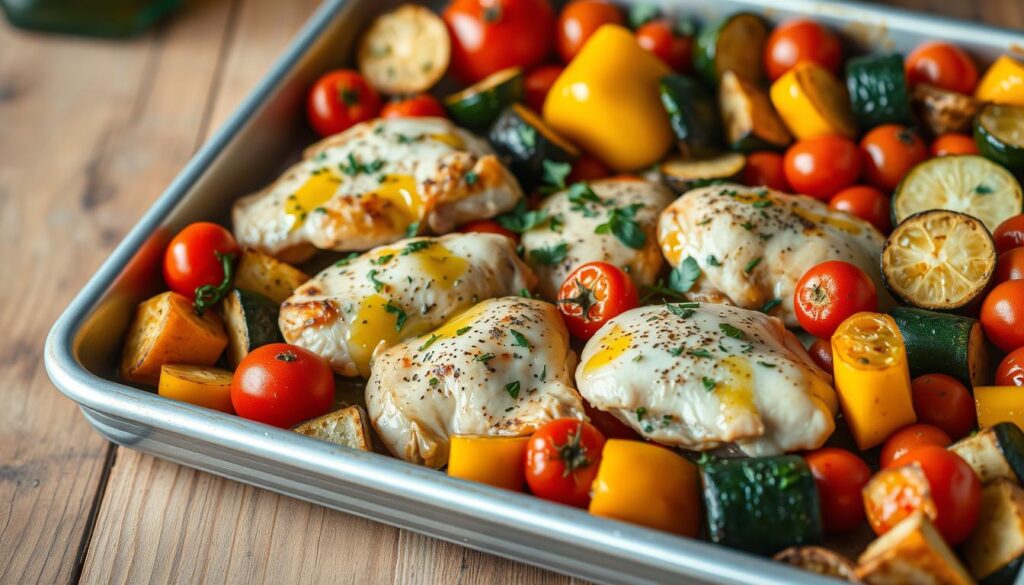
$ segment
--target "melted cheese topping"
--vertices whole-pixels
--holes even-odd
[[[374,352],[382,343],[385,347],[395,344],[401,337],[401,332],[397,327],[398,315],[387,311],[389,299],[379,294],[374,294],[363,299],[355,313],[347,342],[351,357],[362,376],[369,376],[369,365]]]
[[[342,180],[331,172],[325,171],[310,176],[295,193],[286,198],[284,208],[284,213],[291,218],[291,230],[293,231],[301,227],[305,222],[309,214],[317,210],[323,210],[322,206],[332,198],[337,191]]]
[[[615,326],[605,335],[601,338],[600,345],[600,349],[589,358],[586,362],[583,369],[586,374],[597,370],[607,365],[622,355],[632,345],[632,334],[625,332],[622,328]]]

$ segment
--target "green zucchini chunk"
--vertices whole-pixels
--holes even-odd
[[[982,488],[981,508],[975,528],[968,539],[960,546],[964,560],[972,576],[982,583],[1005,584],[1012,583],[1020,566],[1020,561],[1024,553],[1024,490],[1018,485],[1003,479],[999,479]]]
[[[251,291],[235,288],[225,298],[221,309],[229,338],[229,342],[226,355],[228,363],[232,368],[237,367],[241,360],[253,350],[261,346],[282,341],[278,325],[279,306],[263,295]]]
[[[974,120],[974,135],[980,154],[1000,164],[1020,176],[1024,173],[1024,106],[987,104]]]
[[[895,307],[890,312],[904,338],[910,372],[913,377],[931,373],[942,373],[953,377],[969,387],[985,385],[991,356],[979,320],[968,317],[908,307]]]
[[[488,137],[491,144],[517,178],[524,189],[529,191],[539,185],[545,175],[544,168],[545,161],[552,163],[573,163],[579,156],[578,149],[545,124],[538,115],[524,105],[516,103],[503,110],[491,128]]]
[[[760,82],[764,76],[763,61],[764,49],[769,33],[767,25],[763,19],[757,15],[747,12],[740,12],[727,17],[716,25],[704,28],[697,39],[694,55],[694,68],[710,86],[715,86],[726,71],[733,71],[747,81],[754,83]]]
[[[522,101],[524,95],[523,74],[521,68],[513,67],[495,73],[462,91],[444,98],[444,103],[452,119],[458,124],[475,132],[482,132],[487,130],[505,108],[513,103]]]
[[[1018,484],[1024,483],[1024,433],[1016,424],[1009,422],[1002,422],[963,439],[951,446],[950,450],[956,453],[970,465],[983,483],[989,483],[997,479],[1005,479]]]
[[[659,87],[662,104],[669,116],[670,124],[676,136],[682,158],[687,159],[711,156],[722,149],[722,130],[718,108],[714,97],[703,84],[689,77],[681,75],[670,75],[661,79]]]
[[[867,131],[879,125],[890,123],[909,125],[913,123],[909,93],[906,81],[903,58],[897,54],[888,55],[871,55],[853,58],[847,61],[846,70],[846,82],[855,118],[861,131]]]

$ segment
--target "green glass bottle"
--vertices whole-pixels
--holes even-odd
[[[123,37],[135,35],[144,31],[161,17],[181,5],[181,0],[0,0],[0,6],[11,23],[21,28],[53,32],[110,37]]]

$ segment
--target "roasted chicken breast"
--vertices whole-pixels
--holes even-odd
[[[646,438],[667,445],[705,451],[733,443],[750,456],[758,456],[819,447],[832,434],[838,406],[829,375],[815,366],[797,338],[776,318],[757,312],[722,304],[682,303],[638,308],[609,320],[585,346],[575,375],[580,393],[592,406],[611,413]]]
[[[527,434],[550,420],[566,417],[585,418],[583,404],[573,385],[572,372],[575,360],[564,323],[553,304],[514,296],[483,301],[428,334],[393,346],[375,358],[366,391],[366,401],[371,422],[392,454],[405,460],[436,468],[447,464],[450,434],[513,436]]]
[[[489,217],[512,208],[523,193],[513,175],[499,162],[486,142],[442,118],[394,118],[369,121],[323,140],[305,150],[304,157],[267,188],[237,201],[233,211],[233,224],[238,242],[288,261],[303,261],[317,249],[341,251],[361,251],[419,233],[442,234],[467,221]]]
[[[451,317],[485,299],[514,294],[534,286],[536,279],[531,270],[517,256],[512,241],[503,235],[471,233],[449,235],[438,238],[418,238],[402,240],[390,246],[376,248],[354,259],[339,261],[302,285],[280,307],[279,326],[286,341],[307,348],[328,359],[336,373],[346,376],[369,375],[371,360],[375,352],[438,327]]]

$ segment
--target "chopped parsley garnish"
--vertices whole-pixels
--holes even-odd
[[[707,358],[713,358],[712,354],[707,350],[702,348],[702,349],[693,350],[687,353],[693,357]]]
[[[762,261],[762,257],[757,257],[748,262],[744,268],[744,272],[749,275],[758,265]]]
[[[478,181],[479,177],[478,173],[471,171],[467,171],[463,177],[465,182],[468,186],[472,186]]]
[[[515,330],[510,330],[511,334],[515,340],[515,342],[513,345],[529,349],[531,346],[525,336],[521,333]]]
[[[549,265],[554,265],[564,260],[567,256],[568,246],[567,242],[562,242],[556,245],[548,247],[530,250],[529,254],[531,260],[540,264]]]
[[[714,266],[716,267],[721,266],[721,262],[717,259],[715,255],[708,255],[706,259],[706,263],[710,266]]]
[[[764,367],[770,368],[774,368],[777,366],[774,364],[770,363],[761,361],[757,361],[757,364]]]
[[[413,222],[407,226],[406,233],[406,237],[412,237],[416,236],[419,230],[420,222]]]
[[[525,298],[530,299],[534,298],[533,297],[529,290],[525,288],[522,288],[519,292],[519,296]]]
[[[782,300],[779,298],[774,298],[764,303],[760,310],[762,312],[767,313],[776,307],[781,304]]]
[[[637,408],[636,407],[635,413],[638,421],[642,420],[643,418],[646,414],[646,408],[642,406],[641,406]]]
[[[374,259],[370,262],[375,265],[381,265],[385,264],[393,258],[395,254],[386,254]]]
[[[701,226],[703,226],[708,224],[714,219],[710,216],[706,218],[697,223],[696,225]]]
[[[428,382],[430,386],[436,386],[439,382],[438,378],[434,377],[431,377]]]
[[[985,195],[993,193],[994,189],[988,185],[983,183],[977,185],[974,190],[975,193],[981,195]]]
[[[385,283],[379,281],[376,277],[379,272],[374,268],[367,273],[367,277],[373,285],[376,292],[380,292],[385,288]]]
[[[422,139],[423,135],[414,136],[410,136],[402,134],[396,134],[396,139],[399,144],[409,144]]]
[[[490,360],[496,357],[494,353],[487,353],[477,356],[475,359],[474,357],[475,361],[486,363]]]
[[[687,292],[692,288],[702,273],[697,260],[689,256],[679,265],[670,272],[668,283],[669,288],[678,292]]]
[[[598,214],[584,204],[588,202],[599,204],[599,205],[604,203],[596,194],[586,182],[577,182],[570,186],[568,192],[568,198],[571,204],[571,209],[582,213],[586,217],[593,217]]]
[[[349,153],[347,159],[347,164],[343,163],[339,164],[339,168],[345,175],[354,176],[362,173],[371,174],[381,169],[384,165],[384,161],[379,159],[366,163],[362,163],[357,160],[353,153]]]
[[[728,337],[739,339],[744,339],[745,335],[743,331],[736,327],[728,323],[719,323],[719,327],[722,333]]]
[[[361,255],[357,252],[352,252],[343,258],[338,260],[334,263],[334,267],[335,266],[341,267],[349,265],[351,261],[359,257]]]
[[[678,303],[674,304],[666,303],[665,305],[668,310],[673,314],[684,318],[688,318],[695,314],[695,309],[699,307],[699,303],[693,302],[688,303]]]
[[[418,349],[418,351],[422,351],[428,348],[436,341],[441,338],[437,334],[432,334],[430,338],[423,343]]]
[[[681,355],[682,355],[683,351],[684,351],[682,347],[677,347],[679,348],[674,348],[669,350],[669,352],[673,357],[677,357]]]
[[[611,209],[606,222],[597,226],[594,231],[598,234],[613,233],[622,244],[633,249],[641,249],[646,242],[646,235],[635,219],[635,215],[638,209],[645,207],[640,202],[631,205]]]
[[[542,367],[542,371],[539,378],[542,383],[546,380],[546,364]]]
[[[518,127],[518,134],[520,139],[525,146],[532,149],[536,144],[537,132],[535,128],[526,124],[523,124]]]
[[[396,315],[396,322],[395,327],[399,332],[403,327],[409,316],[399,306],[395,305],[389,300],[384,307],[386,312]]]
[[[715,390],[717,383],[716,381],[712,379],[707,377],[702,377],[702,381],[704,388],[707,392],[711,392]]]
[[[461,328],[456,331],[456,336],[460,336],[466,333],[471,330],[471,326],[467,326]]]
[[[411,242],[404,247],[400,254],[404,256],[421,251],[432,246],[434,242],[431,240],[419,240],[414,242]]]
[[[742,228],[748,231],[752,230],[753,229],[753,225],[750,221],[745,221],[740,224]]]
[[[521,386],[519,381],[518,380],[505,384],[505,391],[514,399],[518,398]]]
[[[496,221],[503,227],[517,233],[523,233],[543,223],[547,220],[547,215],[545,211],[541,210],[528,210],[525,199],[520,199],[512,210],[496,217]]]
[[[543,174],[542,180],[545,185],[541,189],[542,192],[552,192],[566,188],[566,179],[571,172],[572,168],[570,164],[566,162],[556,162],[546,159],[542,160]]]
[[[753,207],[761,209],[769,207],[773,205],[773,201],[769,199],[760,199],[762,200],[755,201],[752,205]]]
[[[556,232],[561,232],[563,227],[563,221],[560,216],[556,215],[550,217],[549,222],[549,230]]]

